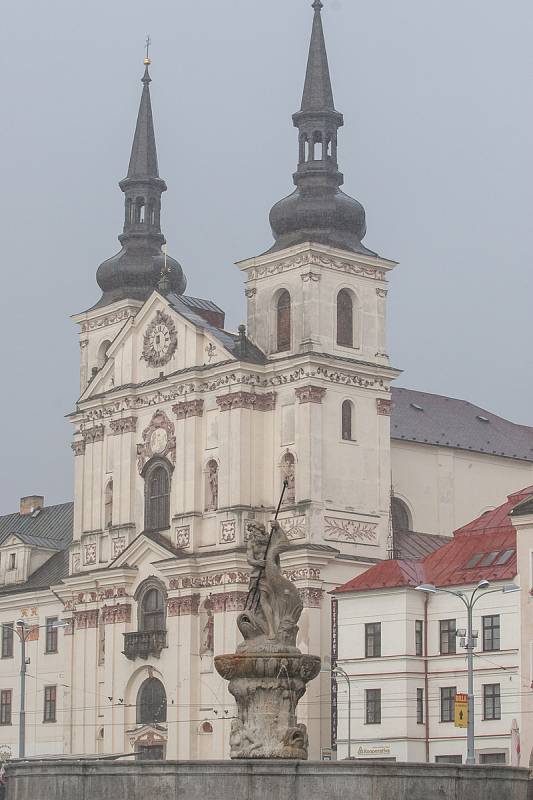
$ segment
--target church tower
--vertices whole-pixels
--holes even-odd
[[[275,243],[265,254],[238,264],[245,276],[248,308],[248,335],[266,354],[274,371],[290,368],[309,385],[296,388],[296,404],[290,412],[290,390],[282,384],[279,400],[281,432],[288,426],[285,420],[297,413],[293,439],[298,476],[297,499],[311,504],[310,521],[313,542],[332,543],[352,555],[384,557],[389,521],[390,483],[390,383],[398,373],[390,367],[386,343],[387,276],[396,264],[365,248],[366,221],[363,205],[340,190],[344,180],[338,164],[338,133],[345,120],[335,107],[322,22],[322,2],[315,0],[312,32],[301,107],[292,119],[298,131],[298,166],[294,175],[295,191],[274,205],[269,216]],[[287,446],[281,433],[280,450]]]
[[[74,317],[80,328],[81,393],[73,413],[75,469],[74,538],[69,556],[71,569],[60,594],[72,616],[72,658],[69,679],[73,698],[90,692],[104,699],[94,727],[110,734],[96,745],[105,753],[142,752],[148,740],[169,758],[226,758],[232,717],[226,685],[213,669],[213,656],[236,650],[236,616],[245,608],[248,591],[247,535],[250,522],[269,524],[287,480],[278,518],[293,546],[282,558],[285,575],[296,583],[304,607],[297,644],[302,652],[327,654],[330,648],[331,590],[366,569],[370,561],[386,557],[390,510],[390,384],[399,372],[390,367],[386,344],[387,275],[396,265],[366,248],[364,206],[341,190],[338,135],[344,116],[335,108],[322,22],[322,2],[316,0],[302,106],[293,118],[298,132],[298,160],[293,193],[276,204],[269,215],[275,242],[266,253],[238,264],[246,281],[247,324],[234,333],[224,329],[224,314],[213,301],[184,296],[186,281],[179,263],[166,254],[160,223],[161,197],[167,186],[159,175],[150,96],[149,62],[145,64],[141,101],[127,176],[120,184],[126,202],[120,252],[99,266],[96,279],[103,294],[95,305]],[[313,682],[301,714],[310,734],[312,759],[330,743],[329,715],[322,699],[329,691],[329,677]],[[76,730],[70,752],[86,752],[95,739],[87,719],[73,709]],[[170,718],[145,720],[145,691]],[[105,698],[116,696],[118,685],[124,702],[119,708],[106,705]]]

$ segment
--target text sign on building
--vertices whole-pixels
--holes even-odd
[[[455,727],[464,728],[468,727],[468,695],[465,693],[457,693],[455,697],[455,706],[454,721]]]

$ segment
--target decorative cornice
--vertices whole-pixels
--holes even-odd
[[[388,399],[377,398],[376,401],[377,410],[377,414],[383,416],[391,416],[392,412],[392,401]]]
[[[189,616],[198,614],[200,602],[200,595],[195,593],[190,595],[179,597],[169,598],[167,601],[167,612],[168,616]]]
[[[368,389],[379,389],[385,392],[390,391],[389,381],[383,378],[320,366],[318,367],[297,367],[266,377],[256,372],[240,375],[230,372],[209,380],[186,383],[168,390],[151,392],[138,396],[131,395],[117,400],[111,400],[106,406],[88,409],[84,414],[84,423],[93,422],[111,417],[116,414],[164,404],[181,399],[191,394],[208,393],[224,387],[248,386],[253,390],[274,388],[287,385],[307,379],[312,380],[318,377],[335,384]],[[310,353],[306,356],[324,357],[324,353]],[[367,366],[375,369],[377,365],[369,363]],[[124,387],[136,390],[136,386]],[[358,369],[355,363],[353,369]]]
[[[250,409],[260,411],[272,411],[275,407],[276,397],[276,393],[272,392],[264,394],[257,394],[254,392],[248,392],[240,391],[216,397],[216,401],[219,406],[221,411],[228,411],[234,409]]]
[[[81,323],[81,330],[83,333],[100,328],[106,327],[134,316],[128,309],[123,309],[91,320],[85,321]]]
[[[300,404],[311,403],[321,404],[327,390],[325,388],[312,385],[296,388],[295,392]]]
[[[75,456],[80,456],[85,454],[86,444],[85,440],[76,440],[71,443],[71,448],[73,451]]]
[[[90,444],[103,441],[104,439],[105,429],[104,425],[95,425],[94,427],[87,429],[82,430],[81,433],[86,444]]]
[[[249,573],[242,571],[229,571],[231,572],[218,573],[199,576],[185,576],[171,579],[169,584],[171,590],[210,588],[229,585],[248,585],[249,581]]]
[[[127,433],[136,432],[137,424],[137,417],[133,416],[129,416],[116,420],[111,421],[110,424],[112,435],[119,435]]]
[[[360,263],[355,263],[341,258],[328,256],[314,252],[307,252],[272,263],[253,267],[248,272],[249,280],[256,280],[280,274],[293,269],[308,266],[315,266],[322,267],[339,272],[382,281],[386,280],[386,271],[382,268]]]
[[[203,417],[204,402],[201,398],[196,400],[186,401],[180,402],[172,406],[172,410],[178,419],[183,419],[191,417]]]

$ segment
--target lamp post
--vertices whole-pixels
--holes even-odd
[[[320,671],[334,674],[335,676],[340,675],[346,681],[348,692],[348,759],[351,759],[351,685],[349,676],[343,668],[337,665],[336,665],[328,669],[324,669]]]
[[[475,640],[478,636],[473,633],[473,609],[479,599],[488,594],[499,592],[508,593],[521,590],[514,584],[505,585],[500,589],[482,591],[490,586],[489,580],[481,580],[469,596],[464,591],[438,588],[432,584],[423,584],[416,587],[417,590],[432,594],[439,593],[444,593],[453,595],[461,600],[467,609],[467,634],[465,647],[467,652],[468,696],[467,752],[466,764],[475,765],[475,732],[474,709],[474,673],[473,664]]]
[[[27,667],[29,660],[26,656],[26,643],[31,631],[35,627],[48,627],[46,626],[27,626],[24,620],[20,619],[16,621],[16,632],[20,640],[21,646],[20,686],[19,726],[19,758],[25,758],[25,734],[26,726],[25,697],[25,688]],[[52,628],[59,628],[66,627],[66,623],[62,621],[58,621],[53,624]]]

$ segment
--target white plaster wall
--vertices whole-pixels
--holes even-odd
[[[505,501],[508,495],[533,484],[533,464],[507,458],[467,452],[460,450],[400,441],[392,439],[391,446],[392,478],[395,494],[406,502],[411,512],[414,530],[450,536],[455,530],[476,518],[485,511],[496,507]]]

